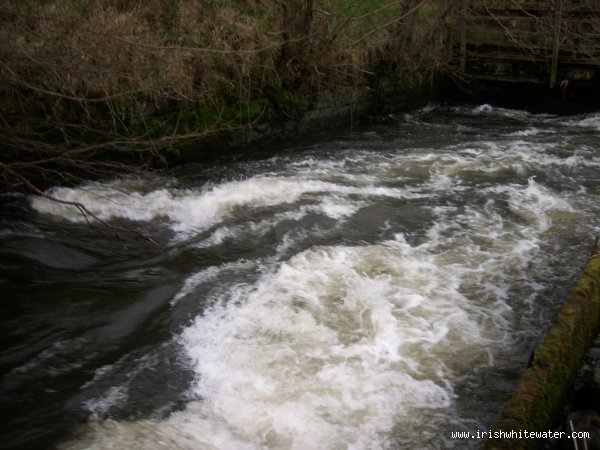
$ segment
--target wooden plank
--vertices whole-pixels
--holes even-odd
[[[482,11],[486,12],[491,11],[509,11],[513,13],[530,13],[534,11],[542,12],[546,11],[552,13],[554,10],[554,2],[547,0],[485,0],[485,2],[481,1],[475,3],[472,11]],[[573,0],[565,0],[563,6],[563,13],[570,12],[600,12],[600,2],[593,0],[585,0],[581,1]]]
[[[560,63],[563,64],[575,65],[584,66],[596,66],[600,67],[600,58],[589,58],[583,59],[564,57],[560,57]]]
[[[467,50],[467,60],[478,59],[502,60],[509,61],[521,61],[542,63],[546,63],[551,60],[551,55],[546,56],[542,55],[527,54],[510,52],[509,52],[504,49],[498,50],[477,51]],[[563,64],[587,66],[600,66],[600,55],[593,57],[561,56],[560,57],[560,63]]]
[[[475,28],[483,31],[488,30],[501,30],[507,33],[515,34],[531,32],[532,33],[547,33],[552,34],[553,30],[553,22],[552,18],[538,19],[532,20],[531,18],[521,17],[487,17],[468,18],[467,22],[467,28]]]
[[[545,84],[546,82],[545,80],[541,80],[537,78],[517,77],[503,76],[499,75],[477,74],[469,74],[469,77],[477,80],[496,81],[505,82],[520,83],[541,84]]]
[[[465,22],[467,27],[484,27],[494,29],[508,29],[530,31],[535,31],[539,32],[542,29],[550,28],[553,29],[554,17],[530,18],[525,17],[489,16],[477,16],[475,17],[468,17]],[[581,20],[573,19],[573,23],[583,22]]]
[[[577,12],[600,13],[600,3],[596,0],[563,0],[563,14],[570,12]]]
[[[539,10],[545,10],[552,9],[552,6],[548,6],[548,1],[544,0],[486,0],[485,2],[481,1],[478,2],[480,5],[479,9],[489,9],[491,10],[496,9],[519,10],[532,10],[530,9]]]
[[[551,48],[552,42],[552,34],[543,34],[536,32],[523,32],[516,34],[511,34],[502,29],[489,30],[484,27],[471,27],[467,29],[467,37],[468,47],[485,46],[490,45],[511,48],[520,48],[534,51],[542,49],[543,50]]]
[[[490,59],[495,60],[518,61],[536,62],[545,63],[550,59],[544,56],[529,54],[518,53],[501,51],[487,51],[483,52],[477,51],[468,51],[467,55],[469,59]]]

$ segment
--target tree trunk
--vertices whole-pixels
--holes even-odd
[[[311,27],[314,7],[314,0],[284,0],[283,4],[283,32],[285,41],[283,45],[282,52],[287,57],[294,57],[297,52],[302,48],[307,46],[307,43],[310,38]]]

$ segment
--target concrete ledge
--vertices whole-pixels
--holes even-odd
[[[532,364],[524,373],[513,396],[505,405],[499,414],[491,431],[509,433],[515,431],[542,432],[552,430],[558,421],[567,392],[579,369],[587,349],[600,330],[600,253],[597,249],[591,256],[579,281],[568,297],[557,318],[555,325],[551,328],[542,344],[535,354]],[[545,442],[539,439],[511,438],[505,436],[489,439],[484,448],[488,450],[519,449],[537,449]]]

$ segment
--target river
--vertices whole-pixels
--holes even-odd
[[[158,247],[131,235],[121,241],[101,225],[88,225],[76,209],[38,198],[23,197],[6,203],[0,219],[0,280],[2,295],[2,444],[5,449],[57,448],[64,449],[414,449],[479,448],[484,441],[453,441],[450,432],[488,430],[580,272],[600,227],[600,114],[558,116],[481,106],[432,106],[392,117],[385,123],[329,132],[278,150],[199,165],[188,165],[158,174],[133,176],[50,191],[57,198],[81,202],[104,220],[137,229],[162,243]]]

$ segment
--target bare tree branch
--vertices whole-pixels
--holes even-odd
[[[36,186],[25,177],[16,172],[4,163],[0,162],[0,168],[5,174],[18,180],[26,186],[28,190],[34,194],[60,204],[71,206],[75,207],[89,223],[88,218],[89,216],[113,232],[117,238],[121,239],[119,233],[134,233],[139,237],[157,246],[162,245],[153,238],[144,234],[140,230],[120,226],[112,224],[102,219],[91,211],[82,203],[64,200],[53,196],[43,191]]]

